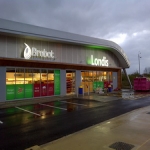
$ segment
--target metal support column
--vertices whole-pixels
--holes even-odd
[[[125,74],[130,85],[131,90],[132,89],[132,85],[128,75],[125,68],[123,70]]]

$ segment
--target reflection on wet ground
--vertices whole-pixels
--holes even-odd
[[[130,100],[116,99],[118,100],[112,100],[112,97],[109,97],[110,101],[103,100],[101,96],[97,96],[98,101],[92,100],[87,100],[82,98],[80,99],[63,99],[59,101],[56,101],[45,103],[40,102],[39,104],[20,106],[12,107],[14,108],[2,109],[0,111],[0,121],[4,122],[0,126],[0,132],[1,138],[0,145],[0,149],[11,149],[17,150],[24,149],[30,147],[34,145],[41,145],[48,142],[53,141],[57,139],[73,133],[91,126],[93,125],[110,119],[133,110],[150,105],[150,102],[148,97],[136,101]],[[98,102],[102,100],[104,102]]]
[[[70,99],[58,101],[49,102],[45,103],[41,103],[32,105],[28,105],[24,106],[9,108],[0,110],[0,116],[1,120],[6,124],[4,125],[10,126],[15,125],[28,123],[34,120],[39,119],[45,119],[49,117],[54,117],[52,116],[60,115],[65,113],[69,113],[75,111],[79,111],[83,109],[86,109],[103,105],[101,102],[96,101],[92,100],[78,99],[73,98],[75,99]]]

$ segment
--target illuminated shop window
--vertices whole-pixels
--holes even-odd
[[[6,71],[6,85],[10,85],[15,84],[15,68],[7,68]]]
[[[16,73],[15,74],[16,80],[16,84],[24,84],[25,82],[25,78],[24,77],[25,73],[24,75],[24,69],[20,68],[16,68]]]
[[[46,70],[42,69],[41,72],[41,96],[47,96],[47,81],[48,77],[47,70],[45,69]]]

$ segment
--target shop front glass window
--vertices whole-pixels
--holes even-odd
[[[93,92],[93,72],[91,71],[89,71],[89,76],[88,80],[89,84],[89,92]]]
[[[75,71],[71,70],[67,70],[66,73],[66,88],[67,94],[74,94],[75,92]]]
[[[15,68],[7,68],[6,71],[6,85],[10,85],[15,84]]]
[[[85,76],[85,71],[82,71],[81,74],[81,86],[84,87],[85,79],[86,79]]]
[[[33,70],[31,69],[25,69],[25,98],[32,98],[33,96]]]
[[[84,92],[87,93],[88,93],[89,88],[88,90],[89,84],[89,73],[90,72],[86,71],[84,73],[84,85],[83,89],[84,87]]]
[[[40,69],[33,69],[33,93],[34,97],[40,97],[41,93],[41,87],[40,89],[41,85],[41,76]]]
[[[108,75],[109,81],[113,82],[112,81],[112,72],[108,72]]]
[[[47,95],[50,96],[54,95],[54,70],[48,70],[48,74],[47,87]]]
[[[47,70],[45,69],[46,70],[42,69],[41,72],[41,96],[47,96],[47,83],[48,81],[47,82],[48,77]]]
[[[6,71],[6,98],[7,100],[11,100],[15,99],[15,68],[7,68]]]
[[[24,98],[25,92],[24,94],[25,90],[24,84],[25,82],[25,77],[24,79],[25,75],[24,77],[25,73],[24,75],[24,69],[22,68],[16,68],[15,76],[16,80],[16,90],[15,88],[16,95],[15,93],[16,99],[20,99]]]

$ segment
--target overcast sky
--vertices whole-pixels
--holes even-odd
[[[136,71],[139,71],[138,54],[141,53],[141,57],[140,61],[141,67],[141,72],[142,74],[145,67],[150,67],[150,0],[0,0],[0,18],[21,22],[29,24],[37,25],[43,27],[55,29],[84,35],[105,39],[111,40],[115,42],[120,45],[127,55],[131,63],[131,67],[127,71],[128,73],[132,73]]]

